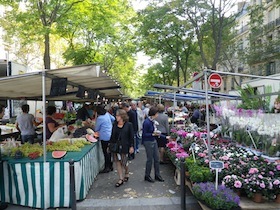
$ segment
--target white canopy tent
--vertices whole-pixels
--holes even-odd
[[[98,90],[101,95],[107,98],[120,98],[122,94],[119,89],[120,85],[105,72],[101,71],[99,66],[91,64],[92,65],[85,65],[79,66],[69,67],[58,69],[48,70],[7,77],[0,78],[0,99],[19,99],[23,98],[27,100],[42,100],[42,95],[43,91],[42,84],[42,76],[45,75],[45,82],[46,100],[70,100],[77,101],[81,99],[75,96],[78,90],[78,86],[83,86],[87,90]],[[53,78],[67,78],[67,89],[66,95],[64,95],[53,97],[50,96],[51,83]]]

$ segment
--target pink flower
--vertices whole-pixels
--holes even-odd
[[[273,176],[274,176],[274,172],[270,171],[269,170],[269,174]]]
[[[227,169],[229,168],[229,164],[228,163],[224,163],[224,168]]]
[[[177,153],[176,156],[178,159],[185,158],[189,156],[186,152],[181,152],[183,153]]]
[[[258,173],[260,171],[256,168],[250,168],[249,173],[250,174]]]
[[[198,156],[201,157],[205,157],[207,155],[204,153],[199,153]]]
[[[280,183],[280,181],[278,179],[273,181],[273,185],[279,185]]]
[[[276,167],[277,170],[280,171],[280,165],[279,163]]]
[[[170,149],[174,147],[177,147],[177,143],[173,141],[166,144],[166,146]]]
[[[220,157],[220,159],[225,161],[229,160],[229,157],[225,155],[225,156]]]
[[[265,188],[265,184],[262,182],[260,185],[260,187],[264,189]]]
[[[236,188],[241,188],[242,186],[242,185],[241,181],[237,181],[239,180],[235,181],[234,186]]]
[[[170,149],[172,152],[177,152],[178,150],[178,148],[174,147]]]
[[[209,160],[207,159],[206,158],[204,162],[207,164],[209,164]]]
[[[263,176],[262,175],[258,175],[258,178],[263,179]]]
[[[182,153],[186,151],[182,148],[179,148],[178,151],[180,153]]]
[[[256,156],[254,156],[254,160],[257,160],[260,159]]]

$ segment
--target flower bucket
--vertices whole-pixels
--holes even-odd
[[[262,203],[263,201],[263,197],[261,193],[255,193],[252,198],[253,201],[257,203]]]
[[[276,197],[275,202],[279,204],[280,204],[280,194],[276,195]]]

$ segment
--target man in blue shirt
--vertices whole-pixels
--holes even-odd
[[[101,140],[102,148],[104,155],[105,163],[105,167],[103,171],[100,173],[107,173],[113,170],[113,164],[111,161],[111,153],[109,153],[107,149],[111,135],[112,129],[112,125],[115,120],[115,117],[108,113],[102,105],[98,106],[97,105],[96,112],[98,116],[96,120],[95,131],[99,133],[99,139]]]

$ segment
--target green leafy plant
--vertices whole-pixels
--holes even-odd
[[[247,85],[246,88],[242,89],[243,88],[239,88],[239,92],[242,100],[242,102],[238,107],[238,108],[249,109],[255,109],[255,110],[259,109],[263,109],[265,101],[261,101],[263,100],[259,97],[258,98],[259,92],[252,87],[253,86]]]
[[[190,179],[193,182],[197,183],[202,182],[213,181],[213,175],[209,168],[208,167],[200,166],[196,164],[194,164],[189,167]]]

